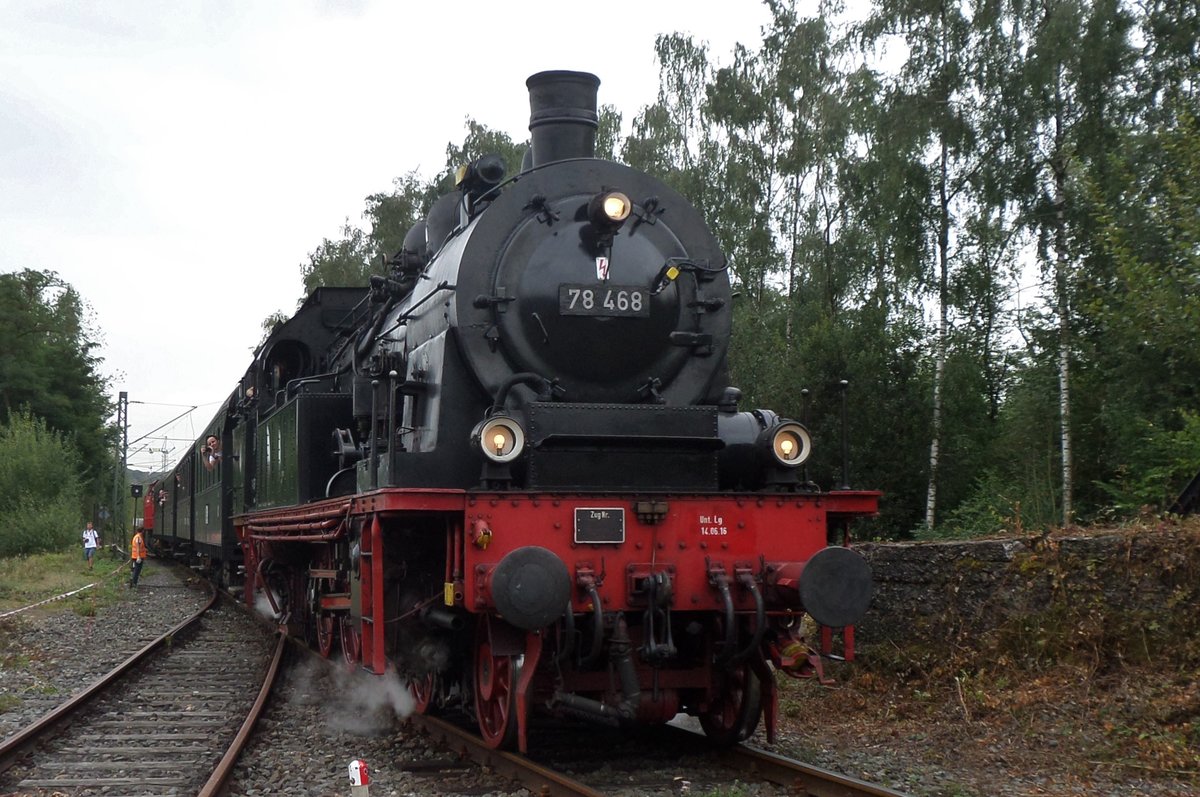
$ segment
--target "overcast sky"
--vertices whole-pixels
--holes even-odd
[[[769,15],[760,0],[612,0],[608,2],[476,2],[293,0],[137,0],[42,2],[0,0],[0,271],[53,270],[77,289],[92,309],[113,391],[128,391],[131,443],[196,404],[197,408],[131,448],[130,466],[147,470],[177,459],[248,366],[264,318],[276,310],[293,310],[301,292],[300,265],[325,237],[336,238],[346,219],[360,225],[365,196],[390,189],[393,179],[416,168],[426,178],[441,169],[446,142],[462,142],[467,116],[522,141],[528,134],[527,76],[546,69],[590,70],[601,78],[599,101],[617,106],[628,122],[658,91],[654,36],[676,30],[708,43],[713,59],[726,64],[737,41],[756,48]]]

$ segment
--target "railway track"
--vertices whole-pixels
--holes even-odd
[[[0,795],[216,794],[228,777],[275,675],[284,640],[278,638],[272,664],[261,621],[228,602],[220,606],[214,595],[206,606],[142,648],[83,691],[0,744]],[[390,764],[395,782],[448,794],[505,793],[517,782],[534,795],[661,795],[724,793],[818,797],[902,797],[897,792],[745,746],[724,750],[712,748],[704,737],[673,727],[638,730],[632,734],[585,725],[537,724],[533,757],[490,751],[471,730],[435,717],[415,716],[412,725],[430,738],[431,748],[408,731],[396,730],[412,739],[410,757],[394,747],[378,754]],[[316,758],[330,758],[343,779],[346,754],[330,738],[304,744],[270,743],[241,766],[252,771],[275,766],[280,749],[310,749]],[[298,729],[305,721],[284,715],[270,723],[275,730]]]
[[[279,665],[283,649],[282,638],[273,643],[259,620],[216,594],[201,610],[144,647],[68,701],[0,743],[0,793],[74,795],[95,794],[152,795],[215,794],[225,780],[263,702]]]
[[[147,794],[215,794],[228,776],[253,723],[248,705],[263,677],[269,647],[258,619],[228,603],[205,608],[147,644],[83,692],[0,744],[0,794],[38,795]],[[642,729],[631,734],[584,724],[536,723],[533,755],[528,757],[489,750],[472,730],[435,717],[415,717],[408,731],[397,726],[395,740],[404,739],[401,747],[383,745],[372,758],[390,772],[392,785],[451,794],[522,792],[517,783],[536,795],[654,795],[744,793],[765,797],[804,795],[811,797],[896,797],[899,793],[749,748],[714,750],[703,737],[673,728]],[[360,753],[360,743],[330,738],[327,731],[300,743],[266,739],[241,764],[241,773],[267,772],[297,774],[306,789],[321,781],[323,769],[342,773],[327,784],[333,794],[344,790],[345,760]],[[283,713],[268,722],[272,734],[303,731],[323,723]],[[313,772],[282,751],[307,749],[315,760],[328,759]],[[347,682],[335,678],[334,700],[344,699]],[[258,689],[260,707],[270,682]],[[419,728],[428,740],[411,731]]]
[[[632,738],[613,732],[577,729],[527,757],[488,749],[477,735],[459,725],[434,716],[413,715],[412,723],[461,759],[467,759],[520,783],[534,794],[549,797],[601,797],[609,795],[712,793],[741,784],[772,784],[777,789],[771,793],[796,797],[906,797],[903,793],[745,745],[722,749],[711,746],[703,736],[672,726],[641,731]]]
[[[264,729],[239,763],[232,785],[235,793],[346,793],[346,761],[363,757],[371,766],[372,793],[469,795],[473,794],[590,797],[637,797],[715,794],[740,794],[774,797],[905,797],[901,792],[750,747],[716,748],[701,734],[672,726],[626,730],[546,718],[532,719],[530,756],[489,749],[476,733],[472,720],[453,707],[432,715],[412,715],[401,725],[378,712],[356,698],[386,682],[364,673],[348,673],[339,662],[322,660],[303,648],[271,702]],[[348,717],[357,717],[355,730],[341,731]],[[309,751],[302,761],[295,758],[297,750]]]

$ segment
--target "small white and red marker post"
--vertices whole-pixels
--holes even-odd
[[[349,777],[351,785],[351,797],[369,797],[369,776],[368,767],[366,761],[361,759],[354,759],[349,764]]]

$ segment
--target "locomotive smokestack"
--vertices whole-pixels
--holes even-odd
[[[527,81],[530,98],[531,114],[529,126],[532,139],[532,163],[534,167],[565,159],[595,157],[595,134],[598,127],[597,96],[600,79],[591,73],[567,71],[546,71],[531,76]]]

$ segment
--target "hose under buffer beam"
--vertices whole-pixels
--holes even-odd
[[[713,564],[706,556],[706,566],[710,586],[717,590],[721,599],[724,636],[722,647],[715,657],[715,663],[719,666],[727,666],[732,660],[735,652],[736,636],[736,619],[732,595],[730,590],[728,577],[723,566],[719,564]]]
[[[736,653],[733,658],[734,663],[743,661],[760,648],[766,629],[766,623],[765,602],[755,577],[747,571],[737,573],[737,581],[740,586],[750,592],[755,603],[756,621],[755,629],[750,642],[741,650]]]
[[[754,632],[749,643],[740,650],[737,646],[737,627],[735,610],[729,578],[723,566],[710,563],[708,567],[709,581],[711,586],[718,591],[721,599],[724,628],[724,639],[721,647],[714,660],[715,665],[722,668],[744,660],[760,647],[765,634],[766,626],[765,601],[756,579],[748,569],[739,569],[736,573],[736,583],[751,594],[755,604],[755,615],[756,623]]]
[[[595,582],[588,584],[588,595],[592,605],[592,639],[587,653],[581,656],[577,663],[578,668],[587,668],[592,666],[598,661],[603,650],[603,636],[604,620],[601,600]]]
[[[641,697],[641,691],[632,655],[633,647],[623,613],[619,613],[609,645],[609,658],[617,673],[621,689],[621,699],[614,705],[573,694],[556,691],[551,702],[552,707],[588,718],[619,726],[630,723],[636,719]]]

